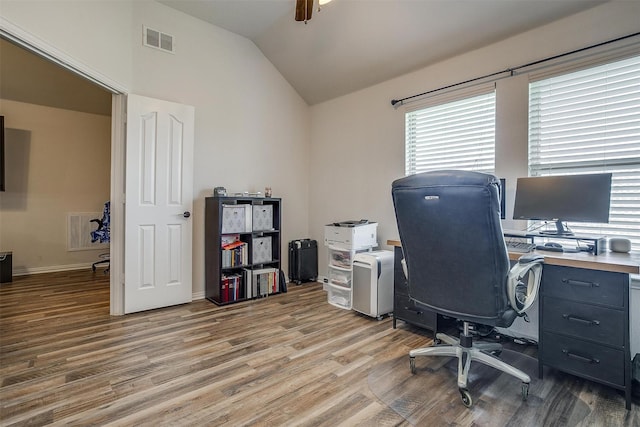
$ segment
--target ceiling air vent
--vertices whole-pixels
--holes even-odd
[[[144,26],[143,29],[143,44],[146,46],[162,50],[170,53],[174,53],[174,47],[173,36]]]

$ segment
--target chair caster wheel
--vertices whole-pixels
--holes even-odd
[[[522,400],[525,401],[526,401],[528,396],[529,390],[529,383],[522,383]]]
[[[415,362],[415,357],[410,357],[410,370],[412,374],[414,374],[416,373]]]
[[[468,408],[471,408],[473,404],[473,401],[469,392],[465,389],[459,389],[460,392],[463,405]]]

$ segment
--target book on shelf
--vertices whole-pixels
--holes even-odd
[[[221,254],[223,268],[228,268],[240,266],[248,264],[248,245],[246,242],[238,241],[224,246],[223,247]]]
[[[231,274],[229,275],[223,274],[221,280],[221,298],[222,302],[231,302],[236,301],[243,298],[242,288],[243,284],[243,278],[241,274]]]
[[[254,297],[260,296],[264,296],[278,292],[278,286],[279,270],[275,268],[265,268],[252,271],[252,292]]]
[[[221,236],[221,246],[223,247],[226,245],[231,244],[240,240],[240,234],[226,234]]]
[[[232,250],[236,248],[243,246],[241,245],[246,245],[246,243],[241,241],[234,241],[236,242],[229,243],[222,246],[223,250]]]
[[[246,298],[249,299],[254,297],[257,296],[253,291],[252,282],[253,282],[252,277],[252,270],[244,268],[242,272],[243,279],[244,283],[245,291]]]

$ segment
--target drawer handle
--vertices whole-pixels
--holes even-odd
[[[573,353],[566,349],[563,349],[562,352],[569,358],[582,362],[592,364],[599,364],[600,360],[595,358],[591,358],[583,356]]]
[[[412,308],[405,306],[405,310],[412,312],[419,316],[420,315],[422,315],[422,311]]]
[[[571,285],[586,287],[599,287],[599,284],[594,282],[589,282],[576,280],[568,279],[562,279],[562,282],[566,284]]]
[[[562,317],[567,320],[575,322],[589,326],[598,326],[600,325],[600,321],[596,320],[590,320],[567,314],[563,314]]]

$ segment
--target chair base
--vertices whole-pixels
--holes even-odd
[[[467,391],[468,377],[471,361],[474,360],[499,370],[517,378],[522,381],[522,394],[523,400],[526,400],[528,393],[528,387],[531,380],[527,374],[490,354],[490,352],[501,352],[502,346],[497,343],[475,343],[468,347],[461,345],[460,340],[442,333],[436,333],[436,339],[446,343],[443,345],[436,345],[429,347],[411,350],[409,354],[411,372],[415,374],[415,357],[420,356],[437,356],[456,357],[458,360],[458,386],[462,396],[463,403],[469,408],[472,404],[471,397]],[[462,335],[470,339],[464,341],[471,342],[468,332],[468,323],[465,321],[465,330]]]
[[[110,260],[108,259],[104,260],[101,260],[93,263],[92,266],[92,271],[95,272],[98,265],[103,264],[107,264],[107,266],[105,270],[104,271],[105,274],[109,273],[110,267]]]

